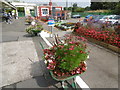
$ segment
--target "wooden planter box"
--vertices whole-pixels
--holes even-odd
[[[108,48],[119,53],[120,53],[120,48],[117,47],[112,45],[108,45]]]
[[[100,42],[99,45],[104,46],[102,47],[108,48],[109,44],[108,44],[104,42]]]
[[[101,41],[99,41],[95,39],[87,37],[86,37],[82,35],[84,37],[89,41],[102,46],[106,48],[116,52],[119,53],[120,53],[120,48],[117,47],[106,43]],[[75,32],[72,34],[74,34],[79,35],[75,33]]]

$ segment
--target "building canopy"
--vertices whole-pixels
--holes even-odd
[[[2,8],[6,8],[5,9],[9,8],[16,9],[16,7],[4,0],[2,0],[0,1],[2,4]]]

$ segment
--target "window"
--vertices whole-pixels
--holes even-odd
[[[60,11],[62,9],[60,8],[55,8],[56,11]]]
[[[42,8],[42,16],[45,16],[49,14],[48,8]]]
[[[43,14],[48,14],[48,9],[42,9]]]
[[[66,14],[62,13],[62,17],[63,16]]]
[[[60,16],[60,13],[58,13],[57,16]]]

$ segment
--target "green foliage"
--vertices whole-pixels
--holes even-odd
[[[65,10],[73,11],[72,10],[73,7],[64,7],[64,11]]]
[[[87,11],[91,10],[90,7],[86,6],[88,7],[85,7],[85,11]]]
[[[114,14],[118,14],[119,16],[120,12],[120,2],[118,3],[116,4],[118,5],[116,5],[114,10],[112,11]]]
[[[78,7],[76,2],[75,4],[74,2],[73,7]]]
[[[74,50],[69,50],[70,47],[74,45],[71,44],[67,44],[69,45],[65,45],[63,49],[59,49],[59,47],[56,52],[56,56],[61,56],[60,60],[59,58],[60,62],[59,68],[70,71],[74,69],[79,66],[80,62],[85,61],[87,58],[87,54],[81,53],[79,52],[81,51],[85,52],[85,49],[83,48],[80,47],[82,46],[75,46]]]
[[[106,9],[110,10],[114,10],[116,6],[118,3],[119,2],[91,2],[91,7],[89,7],[93,10],[97,10],[101,9],[102,10]]]
[[[81,12],[85,11],[85,8],[82,8],[78,7],[73,11],[77,12]]]
[[[26,30],[27,33],[30,34],[35,35],[43,30],[43,29],[42,25],[38,25],[38,24],[34,26],[29,26]]]

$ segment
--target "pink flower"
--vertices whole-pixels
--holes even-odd
[[[69,48],[69,50],[74,50],[74,48]]]
[[[69,44],[73,44],[76,43],[72,41],[70,42],[69,43]]]
[[[64,54],[67,55],[65,54],[69,54],[65,52]]]

